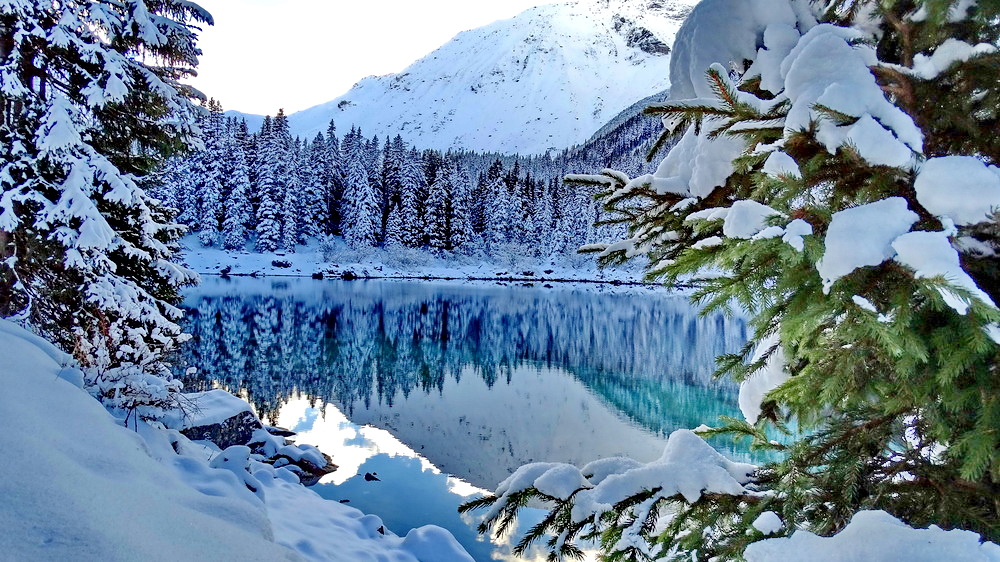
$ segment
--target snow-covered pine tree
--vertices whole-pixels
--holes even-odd
[[[257,212],[257,247],[259,251],[269,252],[277,250],[282,242],[283,209],[288,158],[291,142],[287,119],[282,108],[272,120],[266,119],[265,124],[271,126],[261,129],[259,143],[259,160],[258,182],[259,204]]]
[[[325,226],[326,233],[337,233],[341,231],[341,207],[344,188],[344,169],[340,142],[337,136],[335,123],[331,120],[328,126],[326,136],[327,147],[325,160],[324,193],[328,218],[328,222]]]
[[[221,103],[214,99],[210,99],[207,104],[208,111],[201,120],[202,137],[204,145],[204,149],[195,154],[196,172],[193,177],[200,202],[197,208],[198,215],[199,241],[206,246],[213,246],[217,241],[224,215],[222,201],[224,188],[223,183],[225,176],[224,163],[227,156],[225,152],[225,138],[227,134]]]
[[[250,187],[249,170],[246,154],[238,136],[231,134],[226,137],[226,159],[225,176],[228,187],[228,196],[224,205],[224,216],[222,228],[223,246],[227,249],[243,249],[247,241],[247,225],[251,224],[252,210],[250,199]],[[234,132],[238,132],[238,127]]]
[[[401,188],[402,158],[406,150],[403,140],[400,135],[396,135],[392,140],[387,135],[382,152],[381,165],[381,197],[380,204],[384,213],[382,236],[384,240],[387,233],[390,209],[398,205],[401,199]],[[398,238],[399,233],[392,235]]]
[[[294,253],[300,238],[300,228],[304,206],[302,198],[304,167],[301,160],[301,145],[297,138],[291,142],[290,148],[286,151],[281,167],[284,179],[282,198],[281,229],[281,248],[289,253]]]
[[[404,156],[401,173],[400,216],[401,241],[406,247],[417,248],[425,245],[426,219],[425,213],[426,191],[425,177],[422,167],[422,161],[420,155],[415,148],[411,148]]]
[[[158,202],[146,195],[137,182],[195,135],[195,110],[187,97],[192,93],[177,82],[197,65],[196,25],[211,22],[211,16],[193,3],[166,0],[152,4],[127,4],[97,0],[85,3],[14,1],[0,5],[0,214],[0,316],[23,320],[76,356],[87,371],[92,390],[110,406],[153,418],[174,401],[178,387],[161,359],[183,339],[176,302],[178,286],[195,281],[197,275],[171,262],[181,228]]]
[[[403,246],[403,211],[402,204],[398,202],[390,207],[385,229],[384,242],[384,247],[399,247]]]
[[[383,184],[383,153],[379,139],[377,135],[366,141],[362,138],[363,146],[364,162],[368,175],[368,182],[374,192],[378,215],[376,241],[376,245],[381,243],[387,211],[388,199]]]
[[[303,172],[303,197],[302,214],[300,220],[300,227],[301,243],[306,238],[314,238],[323,234],[329,221],[326,197],[325,178],[326,171],[329,166],[328,161],[327,142],[322,133],[318,133],[310,144],[302,160]]]
[[[346,168],[344,197],[342,206],[344,222],[342,226],[345,241],[351,248],[358,249],[370,248],[378,245],[378,236],[380,229],[381,215],[375,190],[369,180],[369,172],[367,168],[366,142],[359,130],[352,130],[344,139],[343,147]]]
[[[476,239],[470,223],[471,213],[471,193],[473,185],[473,180],[469,175],[467,169],[460,165],[457,157],[451,160],[449,174],[452,178],[451,203],[451,220],[450,249],[459,249]]]
[[[539,180],[535,186],[533,207],[534,213],[534,237],[539,255],[547,256],[552,252],[554,213],[552,195],[547,188],[547,182]]]
[[[487,250],[494,254],[502,247],[510,241],[513,211],[511,195],[503,179],[504,172],[502,163],[497,159],[490,167],[486,173],[484,190],[488,199],[488,205],[485,211],[486,233]]]
[[[452,240],[452,221],[453,217],[452,198],[454,175],[454,167],[451,161],[450,157],[446,157],[435,175],[435,180],[428,188],[429,193],[426,204],[428,247],[440,252],[453,249]]]
[[[753,338],[741,354],[720,358],[720,370],[741,381],[739,401],[745,420],[730,419],[700,434],[737,433],[780,459],[758,467],[729,462],[688,429],[673,433],[661,460],[647,465],[610,458],[579,470],[569,465],[524,467],[493,494],[464,508],[493,506],[482,528],[507,528],[519,508],[535,497],[551,503],[551,512],[518,545],[519,550],[549,533],[552,553],[573,555],[577,536],[598,539],[609,559],[759,560],[801,557],[786,540],[759,542],[769,534],[785,535],[806,530],[826,536],[845,528],[859,510],[884,510],[913,526],[970,529],[993,541],[1000,539],[1000,352],[996,231],[1000,204],[999,80],[1000,3],[994,1],[702,0],[679,31],[671,61],[671,99],[648,110],[664,119],[664,138],[680,137],[654,173],[634,179],[615,171],[569,179],[604,186],[607,211],[630,228],[628,239],[593,248],[606,263],[647,255],[651,278],[694,283],[696,298],[714,310],[736,302],[752,315]]]

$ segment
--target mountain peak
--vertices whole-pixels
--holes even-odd
[[[580,0],[568,3],[543,5],[527,10],[517,16],[462,33],[397,74],[364,78],[345,94],[329,102],[291,115],[289,119],[293,134],[308,138],[325,129],[332,118],[341,131],[359,125],[366,135],[400,135],[417,146],[444,150],[455,148],[508,153],[541,153],[550,148],[561,149],[584,141],[601,125],[637,100],[668,87],[669,52],[675,33],[696,0]]]

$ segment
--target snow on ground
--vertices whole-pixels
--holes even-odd
[[[387,249],[377,248],[361,251],[351,250],[338,237],[333,248],[324,251],[316,240],[297,247],[295,253],[279,252],[232,251],[203,246],[194,234],[182,239],[182,251],[176,258],[200,274],[219,274],[225,271],[231,275],[280,276],[308,277],[321,272],[327,277],[338,278],[348,272],[361,278],[505,279],[511,279],[540,282],[562,280],[630,283],[643,281],[642,264],[638,263],[619,268],[598,269],[593,257],[584,255],[561,256],[550,258],[529,258],[514,256],[504,259],[469,256],[457,254],[440,257],[426,251],[406,248]],[[275,266],[273,262],[284,262],[288,267]]]
[[[879,561],[920,562],[956,561],[971,562],[1000,562],[1000,546],[992,542],[980,543],[980,536],[970,531],[958,530],[945,531],[933,525],[926,529],[911,528],[884,511],[862,511],[854,515],[849,525],[836,535],[829,537],[821,537],[803,530],[796,531],[790,537],[769,539],[751,544],[744,553],[747,562],[793,562],[807,560],[811,562]]]
[[[70,358],[43,340],[5,320],[0,320],[0,357],[5,357],[0,373],[0,424],[5,430],[0,442],[9,466],[0,482],[0,553],[20,560],[301,560],[471,561],[449,532],[431,525],[412,530],[405,538],[393,535],[377,518],[341,504],[321,499],[315,492],[298,484],[287,471],[256,463],[251,477],[240,462],[209,462],[218,449],[189,441],[175,432],[140,424],[137,431],[128,429],[75,383],[83,380]],[[243,484],[251,480],[262,487],[255,496]]]

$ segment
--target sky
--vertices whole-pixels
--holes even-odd
[[[549,3],[554,0],[505,0],[499,1],[457,0],[246,0],[198,0],[199,4],[213,14],[216,26],[204,28],[199,41],[203,53],[199,67],[199,76],[189,81],[208,96],[218,98],[225,109],[260,114],[275,114],[280,107],[290,113],[331,100],[346,92],[363,77],[397,72],[446,42],[459,32],[511,17],[532,6]]]

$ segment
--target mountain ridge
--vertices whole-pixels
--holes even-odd
[[[684,17],[697,0],[584,0],[538,6],[511,18],[457,34],[453,39],[398,73],[364,78],[346,93],[330,101],[289,115],[291,134],[308,139],[325,130],[331,118],[341,133],[356,125],[367,135],[392,136],[398,134],[416,146],[441,150],[460,149],[504,153],[538,154],[581,144],[634,102],[668,88],[669,46]],[[237,112],[226,113],[245,117],[252,130],[264,118]]]

